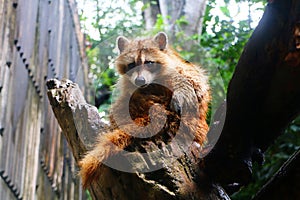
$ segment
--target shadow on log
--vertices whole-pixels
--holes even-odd
[[[209,183],[200,168],[199,163],[199,156],[200,152],[196,149],[189,152],[185,152],[181,148],[163,149],[167,154],[174,155],[183,155],[173,161],[172,165],[167,165],[159,170],[147,173],[128,173],[115,170],[103,165],[100,167],[102,172],[98,182],[92,184],[88,189],[94,199],[153,199],[199,199],[207,200],[212,199],[229,199],[224,190],[218,185]],[[96,135],[101,133],[106,127],[101,120],[96,108],[86,103],[80,90],[78,85],[68,80],[50,80],[47,82],[48,92],[48,97],[56,117],[65,136],[76,160],[77,163],[91,146],[94,140]],[[139,161],[134,161],[138,166],[140,162],[147,162],[141,158]],[[148,144],[152,149],[156,144]],[[146,166],[147,163],[140,163]],[[134,152],[132,154],[140,154]]]

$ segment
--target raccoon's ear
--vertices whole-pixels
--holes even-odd
[[[160,49],[160,50],[164,50],[166,47],[168,43],[168,38],[166,34],[167,33],[161,32],[159,32],[154,38],[154,40],[157,44]]]
[[[122,53],[126,47],[128,45],[129,41],[126,37],[122,36],[119,36],[116,41],[119,52]]]

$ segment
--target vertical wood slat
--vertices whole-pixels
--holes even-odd
[[[76,168],[74,160],[68,149],[46,97],[45,82],[47,78],[66,78],[79,81],[78,84],[85,88],[87,84],[87,66],[84,55],[83,35],[78,31],[80,28],[75,0],[0,0],[0,109],[0,199],[84,199],[84,193],[76,176]]]

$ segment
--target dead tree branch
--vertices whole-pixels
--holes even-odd
[[[164,149],[167,154],[174,155],[183,155],[174,161],[174,163],[154,172],[144,173],[128,173],[115,170],[103,165],[101,170],[102,174],[97,183],[93,183],[88,189],[94,199],[142,199],[140,198],[150,199],[230,199],[219,185],[209,184],[202,172],[199,166],[199,161],[198,157],[200,153],[195,149],[185,153],[179,146],[174,145],[171,149]],[[96,108],[86,103],[80,90],[78,85],[68,80],[59,81],[57,80],[50,80],[47,82],[48,90],[48,97],[56,117],[65,136],[76,160],[78,162],[81,158],[91,146],[96,135],[101,133],[105,128],[105,124],[102,123]],[[144,165],[146,161],[141,158],[139,161],[135,161],[137,165]],[[155,144],[148,143],[149,147],[155,148]]]

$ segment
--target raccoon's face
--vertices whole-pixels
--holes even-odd
[[[162,73],[163,67],[162,61],[163,61],[162,55],[162,51],[166,48],[167,42],[167,37],[164,33],[160,33],[152,39],[137,40],[131,41],[124,37],[119,37],[117,40],[117,44],[120,54],[116,61],[116,65],[119,73],[127,77],[132,83],[138,87],[144,87],[152,83],[160,77]]]
[[[143,87],[153,83],[156,79],[161,70],[161,64],[157,63],[153,61],[148,61],[146,60],[139,64],[138,64],[135,62],[129,63],[126,68],[126,74],[131,82],[138,87]]]

